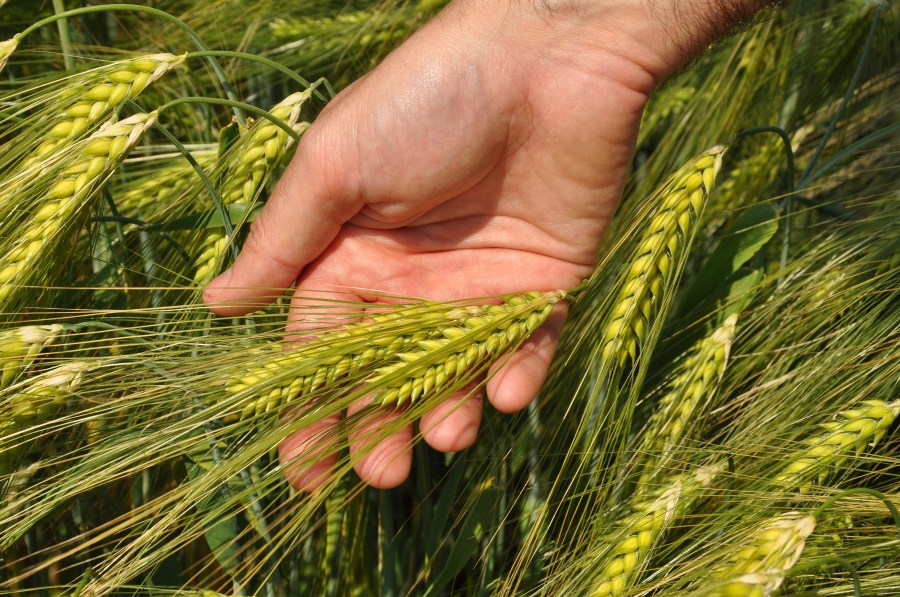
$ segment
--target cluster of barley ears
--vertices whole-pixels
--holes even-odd
[[[803,0],[715,48],[658,92],[644,117],[632,175],[592,276],[576,289],[521,289],[520,293],[444,303],[374,294],[366,304],[340,300],[301,310],[318,325],[298,340],[284,338],[290,295],[247,317],[217,318],[203,309],[197,290],[227,264],[325,96],[324,85],[306,85],[258,56],[273,58],[309,81],[326,74],[339,87],[370,67],[444,3],[439,1],[263,2],[170,0],[165,8],[193,33],[139,7],[69,16],[0,44],[0,214],[0,593],[21,594],[50,587],[72,594],[378,594],[717,595],[850,594],[850,563],[864,594],[897,594],[899,551],[890,505],[900,504],[895,476],[900,278],[890,96],[896,91],[894,17],[874,2],[825,7]],[[439,404],[444,410],[484,390],[490,375],[542,326],[561,302],[570,312],[550,374],[535,403],[518,415],[501,415],[485,404],[479,442],[461,453],[443,455],[425,445],[420,418]],[[353,471],[362,453],[412,427],[414,465],[410,481],[389,492],[366,488]],[[287,479],[324,459],[330,473],[312,493],[298,492]],[[779,122],[795,159],[789,170],[782,136],[769,129],[747,138],[735,132]],[[257,56],[188,48],[192,36]],[[290,454],[283,441],[313,433],[304,450]],[[0,21],[22,13],[19,1],[0,10]],[[59,43],[68,59],[46,49]]]

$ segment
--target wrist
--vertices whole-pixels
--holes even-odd
[[[473,20],[482,22],[484,35],[490,39],[509,34],[518,39],[520,45],[532,52],[539,46],[543,52],[559,52],[569,59],[586,63],[598,54],[608,60],[611,56],[634,63],[651,76],[655,85],[680,69],[714,42],[770,4],[774,0],[539,0],[507,0],[503,2],[473,2],[469,0],[457,0],[451,3],[451,11],[460,14],[482,13]]]

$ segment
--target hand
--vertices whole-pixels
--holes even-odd
[[[248,240],[234,266],[211,284],[204,297],[216,313],[230,315],[257,309],[268,288],[286,288],[296,280],[295,302],[325,290],[343,300],[357,288],[442,300],[533,290],[574,288],[593,268],[602,236],[616,208],[629,167],[641,113],[656,82],[681,64],[672,40],[653,36],[655,21],[626,3],[569,1],[553,7],[536,7],[536,2],[455,2],[391,55],[379,67],[335,97],[305,134],[294,158],[261,215],[253,222]],[[487,381],[488,400],[501,413],[521,410],[534,398],[545,378],[565,314],[561,310]],[[419,421],[423,439],[435,449],[446,452],[464,449],[474,443],[482,412],[482,400],[462,397],[439,404]],[[412,429],[393,434],[363,456],[351,440],[351,455],[360,478],[375,487],[388,488],[403,482],[410,472]],[[310,491],[323,481],[337,456],[325,454],[318,465],[288,474],[297,488]],[[281,459],[313,448],[314,437],[338,421],[331,418],[284,441]],[[384,419],[399,416],[386,410]]]

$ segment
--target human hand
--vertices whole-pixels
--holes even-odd
[[[602,236],[617,205],[631,160],[640,116],[654,84],[682,64],[684,45],[676,39],[659,38],[658,23],[628,2],[567,2],[539,8],[530,2],[453,3],[370,73],[334,98],[305,134],[293,160],[261,215],[253,222],[248,239],[232,268],[210,284],[204,296],[212,311],[229,316],[256,309],[273,288],[286,288],[296,280],[295,303],[299,306],[310,297],[348,299],[361,289],[438,300],[574,287],[593,269]],[[541,388],[556,346],[564,314],[561,306],[557,314],[496,371],[491,371],[486,388],[489,402],[502,413],[523,409]],[[437,405],[419,421],[423,439],[435,449],[447,452],[464,449],[474,443],[482,412],[481,398],[459,397]],[[406,480],[411,466],[412,428],[404,428],[362,455],[362,441],[351,441],[351,455],[360,478],[374,487],[390,488]],[[338,421],[332,417],[287,439],[281,447],[282,461],[306,450],[326,451],[312,443]],[[337,456],[325,454],[317,465],[288,474],[295,487],[310,491],[323,481]],[[389,410],[366,426],[373,430],[399,415]],[[309,325],[295,320],[288,330]],[[353,413],[369,403],[364,401],[350,408]]]

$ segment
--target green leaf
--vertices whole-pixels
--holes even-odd
[[[778,228],[777,213],[771,205],[764,204],[752,207],[741,215],[722,238],[716,248],[709,256],[686,293],[682,303],[682,314],[713,298],[727,296],[735,274],[773,237]]]
[[[236,121],[232,121],[230,124],[222,128],[219,133],[218,144],[218,157],[220,158],[225,155],[228,151],[240,137],[240,124]]]
[[[443,590],[460,572],[477,552],[480,543],[479,539],[485,530],[489,528],[493,511],[504,493],[501,489],[493,487],[484,489],[477,497],[472,507],[464,513],[464,521],[444,566],[439,574],[429,586],[426,595],[441,594]]]
[[[729,289],[723,308],[718,311],[717,316],[717,325],[721,325],[729,315],[741,312],[748,304],[753,297],[757,288],[764,276],[761,270],[755,269],[744,273],[740,273],[734,276]]]
[[[213,494],[200,501],[196,508],[198,513],[219,513],[220,520],[204,528],[204,536],[213,554],[224,570],[233,576],[232,571],[236,571],[240,564],[241,547],[238,541],[240,530],[236,514],[227,514],[234,509],[234,503],[230,496],[230,492],[227,482]],[[216,466],[216,458],[214,452],[214,447],[209,444],[204,434],[197,434],[198,444],[184,456],[188,479],[197,479],[208,473]]]
[[[427,534],[425,557],[426,566],[430,565],[434,557],[446,536],[446,525],[450,522],[451,508],[457,496],[457,491],[466,469],[466,462],[462,459],[456,459],[448,474],[433,512],[430,527]]]
[[[203,212],[196,212],[167,222],[146,226],[147,231],[163,231],[192,230],[203,228],[218,228],[223,226],[223,220],[218,209],[214,208]],[[236,203],[225,206],[232,226],[251,222],[263,208],[263,202],[256,202],[251,205],[244,203]]]

